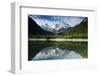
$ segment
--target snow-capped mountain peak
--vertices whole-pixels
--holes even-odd
[[[84,18],[82,17],[78,17],[64,16],[47,16],[39,15],[41,16],[37,15],[38,16],[34,15],[33,16],[31,15],[29,16],[43,29],[47,31],[49,31],[54,33],[58,33],[63,32],[63,30],[67,28],[72,27],[80,23]]]

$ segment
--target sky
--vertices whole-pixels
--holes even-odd
[[[72,16],[56,16],[50,15],[52,16],[48,15],[29,15],[30,17],[36,21],[36,23],[40,25],[40,26],[48,24],[49,25],[53,28],[55,24],[59,24],[65,26],[66,28],[69,24],[70,27],[73,27],[78,24],[82,22],[81,21],[86,17]]]

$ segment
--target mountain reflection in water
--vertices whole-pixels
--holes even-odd
[[[29,61],[40,60],[51,60],[66,59],[82,59],[80,58],[84,59],[82,58],[88,58],[88,42],[71,42],[63,41],[59,42],[53,41],[29,41],[28,44],[28,59]]]
[[[60,59],[78,59],[82,58],[82,56],[74,51],[73,50],[69,50],[66,48],[59,46],[61,47],[57,46],[50,46],[52,47],[47,47],[43,49],[38,53],[37,54],[35,57],[34,56],[32,60],[47,60]]]

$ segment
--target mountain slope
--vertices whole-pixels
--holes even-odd
[[[86,18],[84,18],[82,22],[79,24],[73,27],[71,27],[67,29],[64,30],[63,35],[73,35],[74,36],[76,34],[80,36],[80,37],[84,35],[84,37],[88,38],[87,37],[88,33],[88,19]]]
[[[29,37],[32,35],[45,35],[54,34],[51,32],[49,32],[42,29],[34,20],[29,17],[28,18],[28,31]]]

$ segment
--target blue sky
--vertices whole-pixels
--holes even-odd
[[[51,26],[54,26],[56,24],[60,24],[65,26],[70,25],[72,27],[80,23],[81,23],[81,21],[86,17],[73,16],[56,16],[42,15],[30,15],[30,17],[36,21],[38,25],[39,24],[41,26],[47,24]]]

